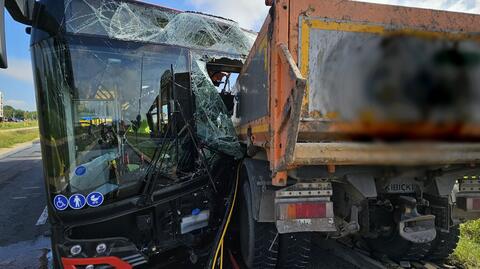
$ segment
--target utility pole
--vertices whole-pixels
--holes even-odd
[[[4,120],[3,102],[3,94],[0,90],[0,122],[3,122]]]

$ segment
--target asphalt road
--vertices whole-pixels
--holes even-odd
[[[49,238],[45,237],[48,228],[47,224],[41,225],[36,225],[46,206],[40,147],[39,143],[35,143],[30,146],[25,147],[8,154],[7,156],[0,156],[0,269],[40,268],[43,262],[42,258],[48,250],[50,243]]]

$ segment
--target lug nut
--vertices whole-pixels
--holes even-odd
[[[81,253],[82,251],[82,247],[79,245],[75,245],[71,247],[70,252],[73,256],[75,256]]]
[[[105,253],[105,252],[107,249],[107,247],[105,243],[100,243],[102,244],[98,244],[96,248],[96,252],[99,254],[101,254]]]

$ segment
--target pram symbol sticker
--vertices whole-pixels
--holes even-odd
[[[80,194],[73,194],[69,199],[69,204],[72,209],[80,209],[84,207],[86,203],[86,200],[84,196]]]
[[[68,199],[63,195],[56,195],[53,200],[54,207],[58,210],[62,211],[66,209],[68,206]]]
[[[104,199],[103,195],[101,193],[97,192],[93,192],[89,194],[88,193],[87,200],[87,204],[91,207],[97,207],[101,205],[103,203]]]

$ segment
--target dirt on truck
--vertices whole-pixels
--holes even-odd
[[[233,120],[240,139],[248,151],[241,172],[240,225],[241,251],[249,268],[302,268],[309,262],[313,231],[331,238],[348,240],[368,251],[383,254],[395,260],[443,260],[452,252],[458,242],[458,224],[466,220],[478,218],[480,207],[480,187],[478,163],[480,156],[480,117],[478,112],[480,73],[480,16],[467,14],[339,0],[270,0],[265,3],[272,6],[238,79]]]

